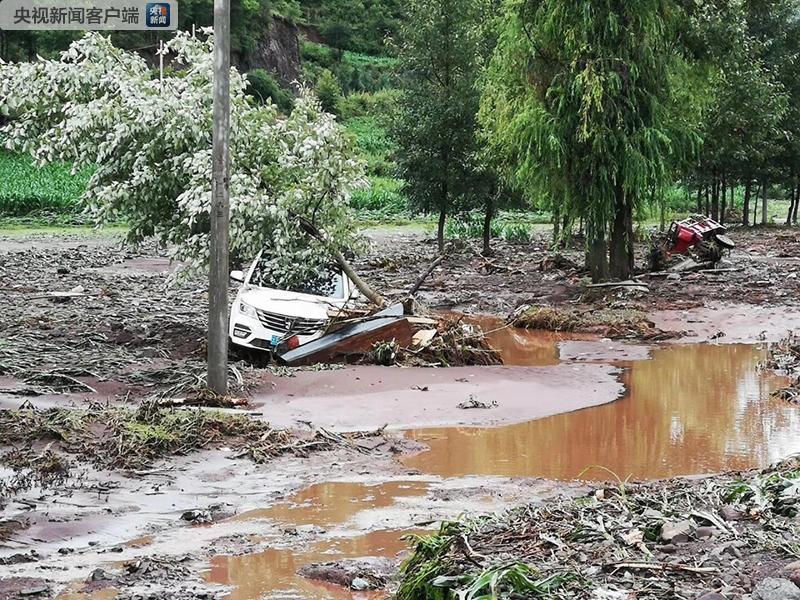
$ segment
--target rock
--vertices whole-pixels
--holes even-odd
[[[361,577],[355,577],[350,584],[351,589],[358,591],[368,590],[371,586],[369,581]]]
[[[182,513],[180,518],[183,520],[195,523],[208,523],[212,521],[211,515],[208,511],[204,510],[189,510]]]
[[[752,595],[752,600],[800,600],[800,589],[793,583],[787,579],[777,578],[766,578],[756,585]]]
[[[713,537],[717,532],[716,528],[708,526],[701,526],[703,527],[698,527],[695,533],[696,538],[701,539],[707,539]]]
[[[665,523],[662,527],[661,534],[661,539],[666,542],[672,544],[684,543],[688,541],[695,528],[694,523],[689,520],[684,520],[682,521]]]
[[[656,549],[660,552],[667,554],[671,554],[676,552],[679,548],[675,545],[671,544],[667,544],[665,545],[657,546]]]
[[[745,520],[747,516],[745,512],[734,507],[730,505],[725,505],[720,509],[720,513],[723,519],[728,522]]]
[[[719,593],[715,592],[709,592],[699,596],[697,600],[727,600],[726,597]]]
[[[666,280],[676,281],[680,281],[682,276],[678,273],[671,273],[667,276]]]
[[[309,579],[324,581],[359,591],[380,589],[384,587],[392,576],[396,573],[398,566],[398,561],[383,557],[367,557],[363,558],[323,563],[314,563],[305,565],[298,570],[298,574]]]
[[[90,576],[90,581],[101,581],[110,579],[110,578],[107,572],[101,568],[98,568],[93,571]]]
[[[19,595],[24,597],[31,596],[36,596],[46,594],[50,591],[50,587],[44,585],[26,588],[19,591]]]
[[[800,561],[796,561],[786,565],[782,570],[781,574],[784,577],[799,587],[800,587]]]

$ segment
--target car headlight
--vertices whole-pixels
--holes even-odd
[[[244,315],[254,318],[258,318],[256,310],[253,306],[249,305],[244,302],[240,301],[239,306],[239,312]]]

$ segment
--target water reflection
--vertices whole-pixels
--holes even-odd
[[[417,530],[390,530],[373,532],[357,537],[327,540],[318,544],[308,552],[297,552],[289,549],[273,548],[258,553],[238,556],[217,556],[212,559],[210,572],[204,578],[210,582],[236,586],[226,600],[251,600],[259,598],[274,598],[320,600],[325,599],[370,600],[386,597],[384,592],[354,592],[334,585],[308,580],[296,574],[300,567],[312,563],[334,561],[349,557],[372,556],[394,556],[407,549],[407,543],[401,538],[412,533],[422,533]]]
[[[622,377],[627,390],[623,399],[608,405],[511,426],[488,429],[475,428],[429,429],[409,431],[407,435],[428,444],[432,450],[404,460],[408,466],[444,476],[478,475],[535,476],[563,479],[575,478],[591,465],[602,465],[622,477],[649,478],[760,467],[800,450],[800,410],[769,397],[769,392],[780,383],[776,377],[758,372],[757,364],[764,358],[765,351],[749,345],[690,345],[654,349],[651,360],[629,363]],[[596,470],[584,474],[585,478],[607,479],[608,473]]]
[[[428,488],[427,483],[414,481],[392,481],[374,485],[352,482],[338,482],[334,481],[315,484],[298,492],[285,501],[277,503],[267,508],[246,512],[236,516],[234,520],[248,520],[256,518],[267,518],[296,525],[310,524],[327,527],[344,523],[350,518],[363,510],[388,507],[394,504],[396,499],[401,497],[424,496]]]

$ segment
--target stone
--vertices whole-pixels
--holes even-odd
[[[33,596],[37,596],[49,593],[50,589],[47,585],[38,586],[26,588],[19,591],[19,595],[24,597]]]
[[[661,539],[666,542],[671,544],[675,544],[688,542],[695,528],[694,523],[689,520],[684,520],[682,521],[665,523],[662,527],[661,534]]]
[[[671,544],[667,544],[665,545],[657,546],[656,549],[660,552],[667,554],[671,554],[676,552],[678,549],[677,545]]]
[[[369,581],[361,577],[355,577],[352,581],[350,585],[351,589],[358,591],[368,590],[371,586]]]
[[[726,597],[719,593],[715,592],[709,592],[699,596],[697,600],[727,600]]]
[[[101,568],[97,568],[91,573],[90,577],[90,581],[99,581],[106,580],[110,579],[110,578],[107,572]]]
[[[681,275],[677,273],[672,273],[667,276],[667,280],[674,281],[680,281],[681,279]]]
[[[781,573],[783,577],[784,577],[799,587],[800,587],[800,561],[795,561],[784,566]]]
[[[736,507],[729,505],[725,505],[720,509],[720,513],[723,519],[728,522],[744,520],[747,516],[745,512],[736,508]]]
[[[717,532],[716,528],[708,526],[697,527],[697,529],[695,532],[695,536],[699,539],[707,539],[713,537]]]
[[[756,585],[752,595],[752,600],[800,600],[800,588],[790,581],[782,578],[766,578]]]

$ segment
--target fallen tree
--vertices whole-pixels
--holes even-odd
[[[109,38],[92,32],[72,44],[58,59],[0,65],[0,113],[9,119],[0,129],[8,149],[32,154],[40,163],[59,160],[95,169],[81,202],[94,222],[99,225],[124,218],[129,227],[128,240],[135,244],[153,236],[162,241],[186,270],[201,270],[208,261],[211,188],[212,37],[207,30],[205,40],[180,32],[164,46],[177,67],[160,81],[140,55],[114,47]],[[231,69],[231,223],[230,248],[233,261],[251,260],[262,249],[271,262],[275,286],[285,286],[304,280],[345,249],[356,250],[362,245],[348,205],[351,192],[364,184],[363,167],[333,116],[324,112],[315,97],[303,89],[290,115],[282,115],[273,104],[256,105],[245,95],[246,77]],[[301,215],[325,233],[325,243],[305,237],[293,215]]]

